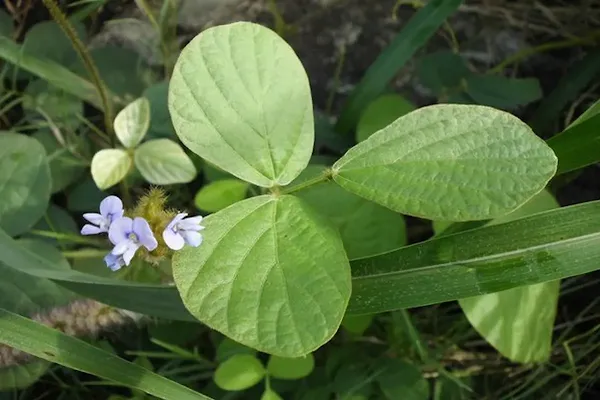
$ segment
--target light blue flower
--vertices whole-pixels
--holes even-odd
[[[108,233],[109,240],[115,245],[109,256],[105,257],[105,261],[109,267],[118,269],[123,265],[129,265],[133,257],[138,249],[143,246],[150,251],[154,250],[158,244],[148,223],[144,218],[138,217],[134,219],[127,217],[121,217],[111,223]],[[122,258],[122,259],[111,257],[110,255]]]
[[[163,232],[163,238],[168,247],[174,250],[179,250],[184,247],[184,243],[196,248],[202,243],[203,239],[202,235],[199,232],[205,228],[200,225],[203,217],[201,216],[186,218],[188,214],[186,213],[181,213],[176,215]]]
[[[104,260],[107,265],[112,271],[116,271],[120,269],[121,267],[125,265],[125,262],[122,255],[118,256],[111,253],[108,253],[104,258]]]
[[[81,235],[92,235],[107,232],[112,222],[122,217],[124,213],[123,204],[120,198],[116,196],[107,196],[100,204],[100,213],[87,213],[83,214],[84,218],[92,224],[85,224],[81,230]]]

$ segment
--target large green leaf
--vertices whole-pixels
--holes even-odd
[[[66,92],[78,97],[88,102],[97,108],[102,110],[102,103],[96,90],[93,84],[87,80],[75,74],[56,62],[24,52],[22,47],[7,38],[0,36],[0,58],[14,64],[18,64],[20,68],[28,71],[42,79]],[[113,95],[109,94],[112,100]]]
[[[101,377],[126,386],[138,389],[162,399],[169,400],[175,399],[184,400],[210,399],[210,398],[135,364],[122,359],[115,355],[85,342],[0,308],[0,342],[43,359],[74,369]]]
[[[499,217],[512,211],[543,189],[556,170],[557,159],[550,148],[517,118],[505,112],[482,106],[445,104],[425,107],[402,117],[351,149],[333,165],[333,178],[343,188],[398,212],[431,219],[462,221]]]
[[[23,51],[27,54],[53,61],[59,64],[66,65],[76,59],[77,54],[70,40],[65,34],[61,27],[55,21],[44,21],[36,24],[29,29],[25,37],[23,44]],[[79,38],[85,42],[86,38],[85,29],[84,25],[80,22],[71,21],[71,24]]]
[[[52,193],[56,193],[64,189],[79,178],[86,169],[83,160],[79,159],[70,151],[59,143],[56,138],[50,130],[44,129],[31,135],[40,142],[44,147],[48,157],[48,162],[50,170],[52,185]],[[77,143],[71,143],[67,145],[75,152],[80,152],[84,143],[82,138],[78,138]]]
[[[545,361],[549,357],[560,284],[559,280],[532,285],[523,286],[495,293],[461,299],[459,303],[472,326],[493,346],[503,355],[513,361],[527,363]],[[528,202],[507,216],[491,221],[490,225],[506,222],[544,211],[560,207],[549,191],[542,191]]]
[[[398,118],[416,109],[415,105],[400,95],[394,94],[387,94],[380,97],[370,103],[361,116],[356,129],[356,141],[359,142],[363,141],[379,130],[387,126]]]
[[[336,125],[336,130],[342,133],[348,132],[353,129],[365,107],[385,90],[390,81],[396,76],[398,72],[417,50],[422,47],[444,22],[461,4],[463,0],[431,0],[422,8],[407,22],[389,45],[371,65],[359,84],[354,90],[344,107]]]
[[[274,32],[260,25],[244,22],[230,24],[207,29],[194,38],[183,50],[178,60],[170,83],[169,108],[175,129],[182,142],[195,153],[210,162],[243,180],[265,187],[289,184],[306,166],[311,156],[314,139],[314,128],[311,97],[308,79],[301,63],[289,45]]]
[[[146,142],[141,145],[135,150],[134,157],[135,166],[149,183],[159,185],[165,185],[181,183],[187,183],[193,180],[197,173],[195,166],[179,144],[169,139],[155,139]]]
[[[206,218],[203,223],[206,227],[203,246],[184,248],[173,255],[173,275],[184,303],[190,312],[204,323],[243,344],[265,352],[286,357],[297,357],[313,351],[331,338],[340,325],[350,293],[350,271],[342,243],[336,231],[300,200],[291,196],[274,197],[265,195],[244,200]]]
[[[27,136],[8,132],[0,132],[0,200],[0,227],[13,236],[26,232],[35,222],[41,218],[45,211],[49,201],[51,189],[50,169],[47,162],[44,147],[36,140]]]
[[[400,214],[373,202],[366,200],[343,189],[333,182],[326,182],[298,192],[298,196],[333,223],[339,231],[349,259],[354,259],[366,257],[396,249],[406,244],[406,229],[404,217]],[[295,182],[299,183],[306,179],[314,178],[323,172],[324,166],[310,165]]]

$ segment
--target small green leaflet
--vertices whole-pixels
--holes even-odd
[[[114,121],[114,131],[120,142],[127,148],[134,148],[142,141],[148,130],[150,123],[150,103],[146,98],[140,97],[128,105],[118,113]]]
[[[241,179],[262,187],[283,186],[289,184],[307,165],[312,152],[314,140],[314,127],[311,95],[308,79],[301,63],[289,45],[273,31],[260,25],[246,22],[239,22],[207,29],[194,38],[182,51],[174,70],[169,89],[169,108],[175,129],[183,144],[199,156]]]
[[[191,182],[195,177],[197,173],[196,168],[191,160],[184,151],[179,144],[169,139],[156,139],[145,142],[136,149],[134,153],[134,162],[136,167],[144,178],[151,184],[161,185],[165,185]]]
[[[333,179],[345,189],[398,212],[423,218],[456,221],[480,220],[502,216],[517,208],[543,189],[556,170],[558,160],[551,149],[522,122],[511,114],[484,106],[443,104],[425,107],[405,115],[348,151],[333,167]]]
[[[254,355],[244,354],[236,354],[225,361],[216,369],[213,380],[221,388],[228,391],[238,391],[247,389],[259,383],[264,377],[266,372],[262,364]]]
[[[115,185],[124,179],[132,167],[132,158],[124,149],[103,149],[96,153],[92,159],[91,168],[91,173],[95,183],[100,190],[105,190]]]
[[[356,131],[356,141],[359,142],[363,141],[379,130],[385,127],[400,117],[416,109],[416,106],[403,97],[397,94],[386,94],[378,98],[368,105],[368,106],[362,114],[358,123]]]
[[[270,376],[274,378],[292,380],[304,378],[312,372],[315,366],[314,356],[310,353],[303,357],[289,358],[274,356],[270,356],[267,366],[267,370]]]
[[[201,188],[197,193],[194,200],[195,205],[201,210],[209,212],[216,212],[244,199],[249,188],[249,184],[243,181],[236,179],[223,179],[209,183]]]

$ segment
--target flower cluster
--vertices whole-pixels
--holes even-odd
[[[108,196],[100,204],[100,213],[87,213],[82,216],[90,223],[83,226],[81,235],[91,235],[103,233],[107,233],[110,241],[114,246],[112,250],[104,259],[107,265],[111,270],[116,271],[129,264],[138,250],[142,247],[151,252],[155,250],[159,244],[149,223],[145,218],[139,217],[130,218],[126,216],[121,199],[116,196]],[[181,250],[185,244],[197,248],[202,242],[200,231],[204,229],[200,224],[202,220],[201,216],[186,218],[188,213],[180,213],[170,220],[162,232],[162,237],[167,247],[173,250]]]

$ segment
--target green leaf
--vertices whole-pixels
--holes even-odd
[[[50,169],[46,160],[46,154],[42,145],[36,140],[27,136],[8,132],[0,132],[0,200],[0,227],[10,235],[14,236],[25,232],[39,220],[45,212],[50,198],[51,186]]]
[[[38,360],[22,365],[17,365],[5,368],[0,368],[0,391],[9,391],[17,389],[25,389],[34,383],[45,374],[49,367],[50,363],[44,360]]]
[[[26,54],[46,59],[64,65],[69,63],[76,59],[77,55],[70,40],[65,34],[59,25],[53,21],[44,21],[36,24],[28,30],[23,43],[23,50]],[[78,37],[84,42],[86,41],[85,26],[79,22],[70,21]]]
[[[103,149],[96,153],[92,159],[91,168],[91,173],[95,183],[100,190],[105,190],[115,185],[124,179],[132,167],[132,162],[131,157],[124,149]]]
[[[132,388],[140,389],[147,393],[166,400],[211,399],[175,382],[156,374],[144,368],[120,358],[99,348],[50,328],[0,308],[0,342],[46,360],[77,370],[98,376]]]
[[[90,51],[90,55],[95,63],[101,78],[109,90],[119,97],[121,101],[129,102],[139,97],[147,85],[146,80],[149,73],[148,68],[139,55],[131,50],[119,46],[108,45],[107,47],[95,48]],[[88,77],[87,69],[78,58],[77,60],[70,68],[82,77]]]
[[[239,354],[233,356],[218,366],[214,374],[214,382],[222,389],[229,391],[237,391],[244,390],[253,386],[260,382],[265,377],[265,370],[262,364],[255,356],[246,354]]]
[[[114,131],[120,142],[127,148],[135,148],[142,140],[148,131],[150,123],[150,103],[146,98],[141,97],[130,103],[118,113],[114,121]]]
[[[435,95],[439,96],[452,89],[460,88],[467,77],[473,75],[465,61],[460,55],[448,50],[443,50],[430,53],[421,58],[417,66],[417,74],[421,83],[432,91]]]
[[[88,177],[77,184],[69,188],[66,193],[67,197],[67,208],[73,212],[90,212],[90,210],[99,210],[99,204],[108,194],[98,189],[92,177]]]
[[[384,207],[355,195],[341,188],[333,182],[326,182],[298,192],[298,196],[306,202],[322,215],[328,218],[339,231],[347,254],[350,259],[362,258],[396,249],[406,244],[406,228],[403,216]],[[316,177],[324,171],[324,166],[310,165],[295,182]]]
[[[580,61],[569,67],[567,73],[559,80],[554,89],[540,104],[529,121],[529,125],[539,134],[547,130],[556,120],[561,115],[561,111],[568,105],[577,100],[581,93],[587,87],[596,79],[600,73],[600,50],[594,50],[586,54]]]
[[[557,174],[561,174],[579,169],[591,165],[600,161],[600,114],[599,114],[572,125],[559,134],[549,139],[547,143],[553,150],[556,154],[559,160]]]
[[[233,356],[237,354],[249,354],[254,356],[256,354],[256,350],[250,348],[232,340],[226,337],[219,343],[216,349],[215,361],[220,363]]]
[[[543,189],[556,170],[557,160],[552,150],[521,121],[508,113],[483,106],[442,104],[425,107],[406,115],[351,149],[333,165],[333,178],[343,188],[369,200],[376,202],[395,211],[423,218],[460,221],[494,218],[511,212]]]
[[[135,150],[134,157],[135,166],[149,183],[159,185],[165,185],[191,182],[195,177],[197,173],[196,168],[193,163],[181,147],[175,142],[169,139],[156,139],[145,142]]]
[[[169,108],[175,129],[182,142],[196,154],[242,180],[264,187],[288,185],[307,165],[311,155],[314,141],[314,127],[311,95],[308,79],[301,63],[289,45],[273,31],[260,25],[246,22],[238,22],[232,24],[209,28],[198,35],[183,49],[174,69],[169,90]]]
[[[461,4],[462,0],[431,0],[414,14],[385,50],[381,52],[378,57],[368,70],[345,104],[337,123],[336,130],[341,133],[349,132],[354,128],[362,112],[367,106],[372,101],[384,91],[391,80],[395,78],[398,72],[415,53],[418,49],[422,47],[444,22]]]
[[[270,356],[267,366],[267,370],[270,376],[274,378],[290,380],[302,379],[310,374],[314,369],[315,363],[312,353],[302,357],[292,358],[287,358],[276,356]]]
[[[409,400],[425,400],[429,399],[430,391],[428,382],[423,376],[420,370],[414,365],[404,361],[395,359],[391,359],[385,362],[386,368],[384,372],[377,376],[378,383],[386,398],[390,400],[404,399]]]
[[[276,392],[271,389],[266,389],[263,393],[260,400],[283,400]]]
[[[600,114],[600,99],[593,104],[574,121],[569,125],[569,128],[574,126]]]
[[[342,321],[342,325],[346,330],[350,332],[358,335],[362,335],[368,328],[371,324],[374,318],[374,315],[360,315],[354,316],[350,315],[346,315]]]
[[[150,112],[151,116],[149,129],[147,135],[148,138],[166,138],[175,139],[176,135],[169,112],[168,105],[168,101],[169,81],[163,81],[147,88],[143,94],[149,101],[150,105]]]
[[[250,184],[236,179],[225,179],[209,183],[201,188],[197,193],[194,201],[197,208],[208,212],[216,212],[244,199]]]
[[[44,129],[31,135],[42,144],[46,152],[51,175],[52,189],[52,193],[56,193],[61,191],[75,181],[82,175],[86,168],[81,159],[77,158],[74,154],[60,144],[50,130]],[[80,151],[83,146],[82,138],[78,138],[79,143],[66,144],[75,151]]]
[[[173,255],[173,273],[175,282],[185,305],[191,313],[208,326],[243,344],[264,352],[285,357],[298,357],[309,353],[328,341],[339,327],[350,295],[350,271],[342,243],[336,231],[300,200],[292,196],[273,197],[264,195],[244,200],[204,219],[204,243],[198,248],[187,247]]]
[[[539,82],[536,78],[525,78],[523,79],[511,78],[495,75],[473,75],[467,79],[467,93],[477,104],[503,109],[512,109],[539,100],[543,95]]]
[[[83,103],[79,98],[67,93],[55,86],[50,85],[46,82],[42,80],[37,80],[30,83],[23,94],[23,100],[22,105],[25,112],[25,116],[30,122],[35,123],[38,121],[46,121],[46,118],[50,119],[52,123],[59,127],[71,131],[75,131],[81,124],[81,120],[76,116],[83,115]]]
[[[20,68],[28,71],[42,79],[66,92],[71,94],[88,102],[95,107],[102,110],[102,103],[94,85],[87,80],[70,71],[61,65],[50,60],[30,54],[24,52],[22,47],[4,37],[0,37],[0,58],[4,59],[8,62],[19,65]],[[109,92],[109,97],[113,100],[113,94]]]
[[[357,126],[356,137],[356,142],[361,142],[365,140],[377,131],[384,128],[398,118],[416,109],[415,105],[400,95],[394,94],[389,94],[380,97],[370,103],[361,116]]]

